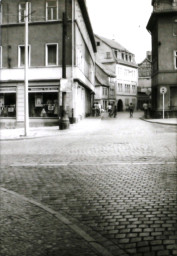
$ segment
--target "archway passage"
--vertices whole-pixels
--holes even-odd
[[[117,110],[118,112],[123,111],[123,104],[122,100],[118,100],[117,106]]]

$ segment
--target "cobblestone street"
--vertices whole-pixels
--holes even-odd
[[[0,234],[1,238],[0,251],[2,256],[17,256],[21,255],[46,256],[83,256],[101,255],[114,256],[160,256],[167,255],[172,256],[177,255],[177,183],[176,148],[176,126],[165,125],[145,122],[139,119],[139,114],[135,113],[134,118],[130,119],[127,113],[119,113],[116,119],[108,119],[102,120],[95,118],[89,118],[74,125],[74,128],[66,131],[58,131],[58,135],[42,138],[23,140],[1,141],[1,207]]]

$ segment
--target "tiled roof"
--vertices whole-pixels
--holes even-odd
[[[116,49],[127,52],[128,53],[130,53],[130,51],[129,51],[124,47],[120,44],[114,40],[108,39],[101,36],[95,35],[96,37],[104,42],[111,47],[111,48]]]
[[[96,60],[96,65],[101,68],[104,72],[105,73],[109,76],[112,77],[116,77],[116,74],[107,67],[104,65],[97,61]]]

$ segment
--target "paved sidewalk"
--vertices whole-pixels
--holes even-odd
[[[29,139],[41,137],[56,136],[61,136],[68,133],[69,134],[80,131],[80,132],[84,131],[88,131],[91,132],[96,129],[100,126],[100,121],[105,120],[111,121],[115,120],[114,118],[110,118],[102,119],[99,117],[96,118],[92,117],[90,118],[86,118],[83,120],[75,124],[70,125],[70,128],[66,130],[59,130],[59,126],[39,127],[30,127],[28,136],[24,136],[24,128],[5,129],[1,129],[0,132],[0,140],[11,140],[16,139],[14,140],[23,139]],[[134,114],[134,118],[139,118],[143,120],[144,121],[165,125],[177,125],[177,119],[175,118],[161,119],[144,119],[142,115],[142,112],[135,112]],[[126,118],[124,117],[130,114],[127,111],[122,113],[118,113],[116,119],[119,119]]]

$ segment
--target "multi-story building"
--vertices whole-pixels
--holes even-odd
[[[51,122],[58,122],[58,118],[62,103],[62,91],[66,92],[66,109],[70,118],[74,121],[82,118],[90,114],[94,96],[95,60],[96,45],[94,36],[88,14],[86,5],[84,0],[28,0],[28,7],[29,11],[28,20],[29,18],[28,27],[29,31],[28,36],[28,55],[29,59],[28,80],[29,115],[30,123],[37,119],[43,122],[51,120]],[[24,122],[24,79],[25,47],[24,36],[25,38],[25,1],[13,0],[1,0],[1,26],[0,63],[1,67],[0,82],[0,110],[1,122],[5,122],[9,119],[15,123],[19,124]],[[61,82],[63,78],[67,78],[67,90]],[[66,73],[64,77],[63,72],[64,66]],[[63,55],[65,45],[65,57]],[[66,22],[63,21],[66,15]],[[65,37],[64,44],[62,43]]]
[[[146,58],[139,64],[138,65],[138,84],[137,107],[139,109],[143,109],[143,104],[146,102],[150,103],[151,101],[151,70],[152,66],[151,61],[151,53],[152,52],[148,51],[146,53]]]
[[[99,62],[106,66],[115,73],[116,77],[116,81],[114,89],[115,95],[115,103],[117,106],[117,110],[120,111],[126,110],[131,102],[133,103],[135,108],[137,107],[137,97],[138,75],[138,67],[135,61],[134,55],[118,43],[113,40],[111,40],[95,35],[95,38],[97,46],[97,58]]]
[[[106,67],[100,63],[98,62],[96,62],[95,81],[95,95],[94,100],[95,98],[95,103],[97,103],[101,105],[102,109],[107,110],[107,108],[109,103],[115,102],[115,79],[116,75]]]
[[[147,30],[150,31],[152,38],[152,111],[154,116],[162,117],[163,107],[163,96],[161,93],[161,88],[164,87],[166,92],[164,96],[165,98],[165,116],[176,116],[177,110],[177,0],[152,0],[153,11],[147,25]]]

